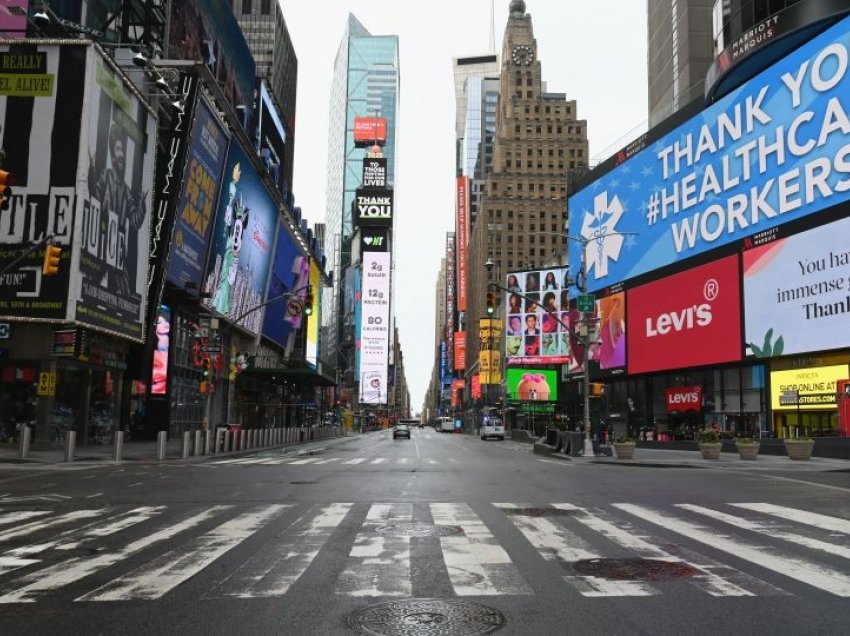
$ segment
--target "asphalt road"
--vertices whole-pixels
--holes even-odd
[[[368,634],[716,634],[847,634],[850,585],[850,473],[805,476],[807,484],[773,475],[732,471],[611,466],[541,459],[527,445],[439,433],[415,429],[412,440],[394,440],[385,432],[313,445],[310,454],[278,451],[185,464],[133,464],[70,469],[0,471],[0,634],[354,634],[350,621],[361,619]]]

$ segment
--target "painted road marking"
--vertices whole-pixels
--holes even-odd
[[[799,523],[816,527],[821,529],[844,534],[850,534],[850,520],[805,511],[766,503],[734,503],[733,506],[778,517]]]
[[[4,532],[0,533],[0,542],[2,542],[22,536],[26,536],[45,529],[80,520],[93,518],[101,515],[106,511],[102,510],[78,510],[60,516],[47,521],[34,522],[8,530]]]
[[[0,525],[4,525],[12,523],[17,523],[24,520],[46,515],[51,513],[48,511],[20,511],[18,512],[13,512],[0,515]]]
[[[343,464],[350,465],[354,465],[362,463],[366,461],[366,458],[356,458],[342,462]]]

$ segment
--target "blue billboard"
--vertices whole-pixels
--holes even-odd
[[[287,292],[297,288],[299,277],[296,271],[296,260],[302,256],[284,224],[280,223],[278,228],[277,241],[268,292],[268,300],[279,297]],[[289,336],[293,329],[289,314],[286,299],[269,304],[266,308],[262,332],[264,336],[281,346],[286,347]]]
[[[187,157],[186,170],[180,194],[177,201],[177,217],[169,263],[167,280],[192,296],[197,297],[205,263],[209,236],[214,218],[215,207],[218,200],[219,184],[227,152],[228,138],[224,129],[203,98],[199,99]]]
[[[588,290],[592,292],[829,208],[850,198],[850,121],[844,105],[850,92],[848,69],[848,37],[850,18],[846,18],[798,49],[664,137],[628,159],[569,199],[570,235],[583,238]],[[581,248],[570,249],[570,265],[574,273],[581,270]]]
[[[240,326],[251,333],[258,334],[262,326],[263,311],[252,311],[264,302],[279,214],[277,205],[268,192],[249,159],[237,142],[230,145],[223,182],[227,184],[222,190],[218,204],[204,286],[206,297],[204,304],[232,322],[237,321]]]

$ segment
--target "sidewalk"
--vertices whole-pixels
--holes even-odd
[[[775,471],[816,472],[850,471],[850,460],[815,457],[805,461],[790,460],[787,456],[759,455],[758,460],[741,460],[736,453],[721,453],[720,460],[704,460],[699,452],[689,451],[637,448],[633,460],[621,460],[614,457],[599,456],[595,457],[571,457],[560,453],[552,452],[541,456],[569,461],[579,464],[610,465],[655,468],[688,468],[754,471]]]

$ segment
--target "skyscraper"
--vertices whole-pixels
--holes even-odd
[[[696,98],[703,95],[705,76],[713,60],[712,21],[712,11],[715,0],[648,0],[648,36],[649,126],[653,127]]]
[[[396,175],[396,127],[400,82],[398,36],[373,36],[353,15],[349,15],[344,34],[337,53],[331,89],[329,117],[325,251],[329,261],[328,270],[334,272],[334,287],[324,295],[323,317],[326,321],[323,327],[329,359],[334,360],[342,373],[340,379],[343,384],[353,384],[355,334],[346,331],[341,321],[341,305],[345,292],[345,270],[351,265],[351,240],[353,233],[352,203],[362,179],[362,162],[369,149],[355,145],[355,118],[377,118],[386,120],[386,139],[382,152],[387,161],[387,186],[393,188]]]

